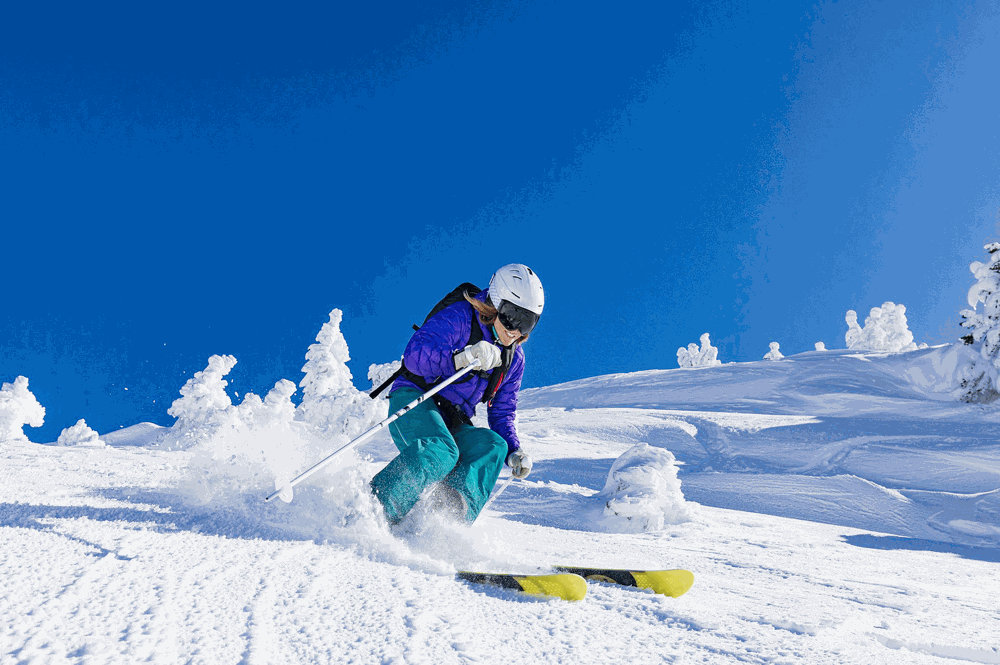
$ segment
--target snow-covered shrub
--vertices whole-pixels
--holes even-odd
[[[824,342],[820,341],[815,343],[815,350],[818,351],[826,351],[827,349],[825,346]]]
[[[667,450],[640,443],[621,455],[613,464],[603,490],[596,497],[604,503],[603,514],[598,523],[608,531],[620,533],[635,533],[662,530],[666,525],[683,523],[692,519],[691,514],[682,494],[677,476],[678,467],[673,454]]]
[[[379,386],[384,382],[401,367],[401,359],[387,363],[381,364],[371,364],[368,371],[368,378],[371,383],[373,390]],[[389,392],[388,388],[381,393],[378,397],[387,399]]]
[[[779,351],[780,346],[778,342],[771,342],[769,345],[769,352],[764,355],[763,359],[771,361],[775,361],[784,358],[784,355]]]
[[[968,292],[967,300],[971,308],[960,312],[963,319],[961,326],[971,332],[962,338],[965,344],[973,346],[975,352],[971,361],[959,369],[959,384],[954,394],[965,402],[988,402],[994,400],[1000,392],[998,381],[1000,377],[1000,243],[990,243],[983,248],[991,255],[987,264],[976,261],[969,265],[976,282]],[[978,311],[979,303],[983,303],[982,313]]]
[[[28,388],[28,379],[23,376],[18,376],[13,383],[3,383],[0,389],[0,441],[9,440],[28,440],[23,431],[23,426],[27,424],[33,427],[41,427],[44,423],[45,410]]]
[[[101,447],[105,446],[105,442],[100,439],[98,433],[87,425],[84,419],[81,418],[76,424],[70,427],[63,429],[56,442],[60,446],[94,446]]]
[[[720,366],[722,363],[717,359],[718,349],[710,344],[709,332],[700,336],[701,348],[695,343],[690,343],[686,349],[682,347],[677,350],[677,358],[679,366],[683,368]]]
[[[357,390],[352,383],[352,375],[346,364],[350,359],[347,343],[340,330],[342,311],[334,308],[316,338],[316,343],[310,346],[306,355],[307,362],[302,370],[306,375],[299,384],[303,389],[303,399],[296,412],[296,419],[307,423],[329,434],[340,434],[352,439],[384,416],[385,406],[383,402],[373,400],[365,393]]]
[[[848,310],[845,316],[849,328],[845,336],[847,347],[853,350],[863,350],[879,352],[899,352],[916,350],[917,346],[913,341],[913,334],[909,331],[905,311],[905,305],[886,302],[881,307],[872,307],[863,328],[857,324],[857,313],[853,310]]]

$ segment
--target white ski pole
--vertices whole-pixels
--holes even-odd
[[[278,487],[275,492],[264,498],[266,503],[277,497],[287,503],[291,501],[293,496],[292,488],[327,465],[335,456],[356,445],[387,426],[394,421],[466,374],[480,367],[480,362],[477,358],[469,365],[447,379],[443,381],[416,399],[346,444],[339,448],[305,471],[287,483]]]
[[[493,492],[486,503],[483,507],[480,512],[484,511],[510,486],[514,479],[512,474],[502,485]]]

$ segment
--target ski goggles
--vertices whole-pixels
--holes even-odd
[[[510,331],[518,330],[522,335],[526,335],[534,328],[538,321],[539,315],[531,311],[517,305],[506,300],[502,300],[500,305],[497,309],[498,313],[498,318],[503,327]]]

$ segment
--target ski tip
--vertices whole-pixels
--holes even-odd
[[[649,589],[657,593],[676,598],[687,592],[694,585],[694,576],[691,571],[683,570],[668,570],[666,571],[634,571],[632,574],[636,581],[636,587]]]
[[[555,570],[565,573],[574,573],[583,577],[588,581],[608,583],[637,588],[648,589],[654,592],[671,597],[678,597],[684,594],[693,586],[694,578],[693,572],[681,569],[671,570],[653,570],[641,571],[625,569],[611,569],[556,566]]]

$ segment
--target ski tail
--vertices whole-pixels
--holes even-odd
[[[684,594],[693,586],[694,576],[692,572],[685,570],[670,570],[636,571],[624,569],[610,569],[555,566],[556,571],[578,575],[590,581],[612,583],[620,585],[652,590],[657,593],[672,597],[678,597]]]
[[[485,573],[480,573],[463,571],[456,574],[456,579],[476,584],[485,584],[515,591],[534,596],[554,597],[569,601],[576,601],[583,600],[587,592],[587,583],[581,576],[571,573],[563,573],[543,575],[528,575]]]

